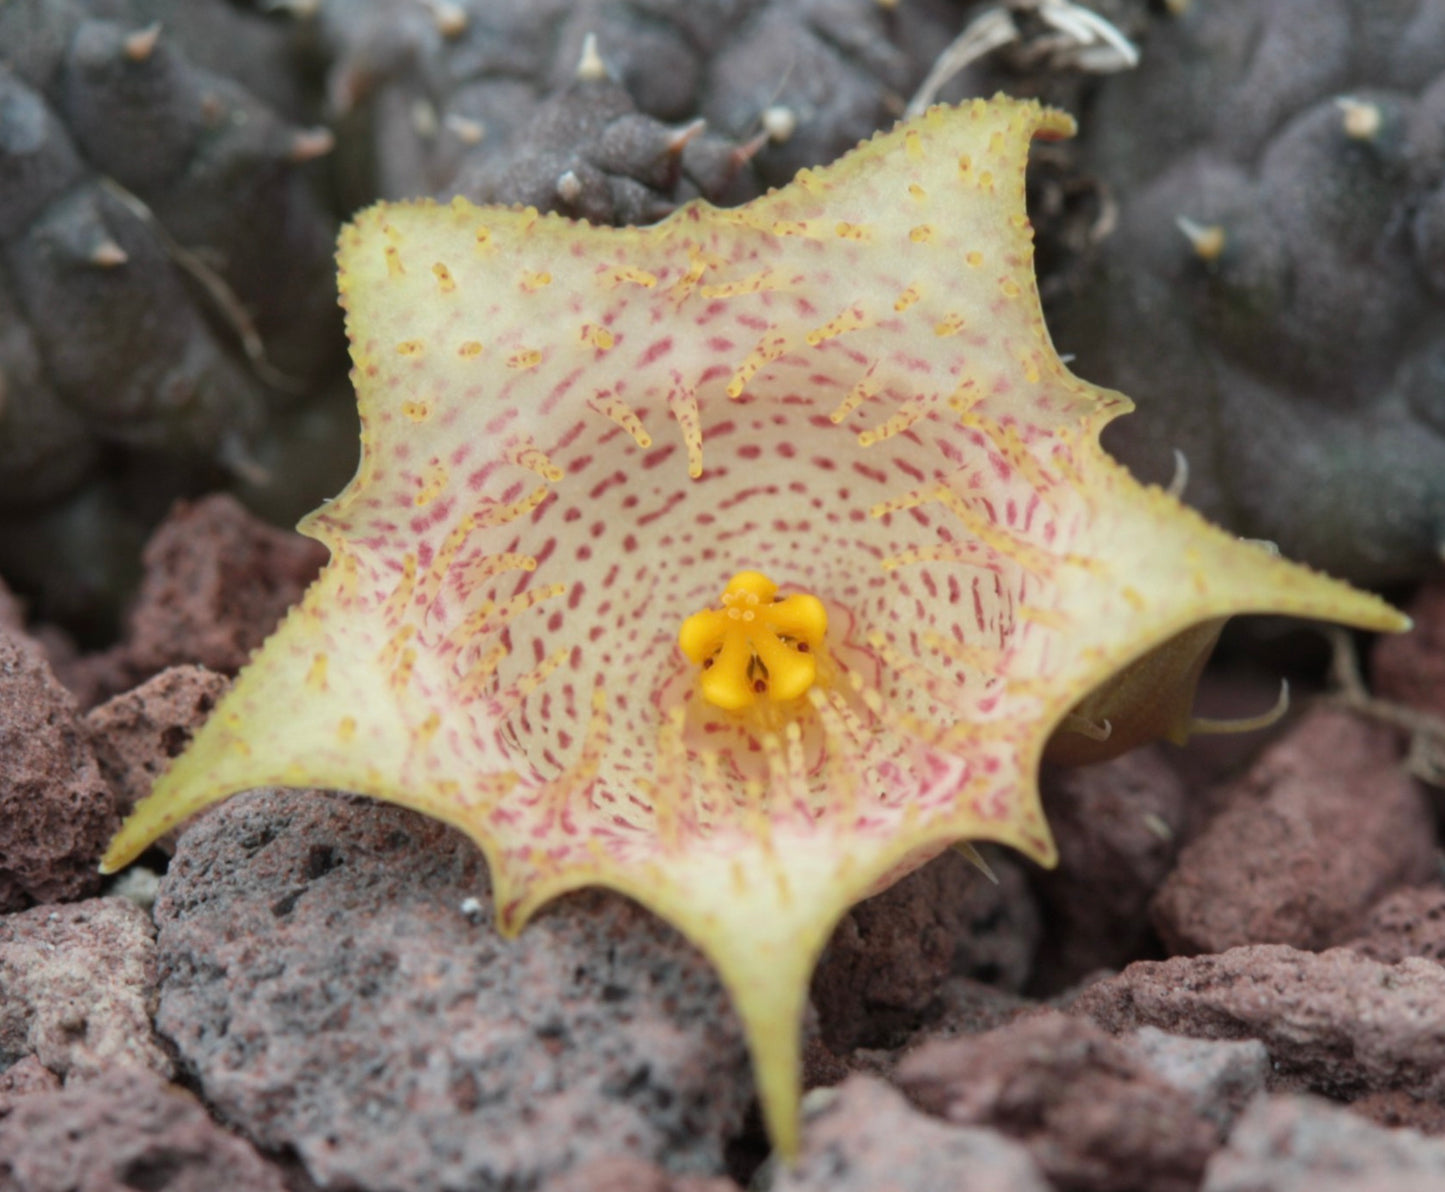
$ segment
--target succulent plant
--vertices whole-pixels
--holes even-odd
[[[303,174],[304,163],[330,148],[330,134],[299,128],[221,69],[245,68],[287,101],[286,41],[263,21],[220,2],[14,0],[0,7],[0,393],[0,558],[11,559],[34,514],[71,494],[94,473],[99,457],[141,452],[159,489],[167,467],[184,476],[205,460],[246,474],[275,407],[284,406],[336,364],[338,338],[330,266],[334,222]],[[201,65],[192,57],[192,44],[217,67]]]
[[[1081,148],[1082,163],[1114,193],[1118,206],[1093,281],[1050,313],[1062,350],[1076,354],[1081,373],[1128,390],[1140,402],[1140,414],[1111,428],[1104,441],[1146,479],[1167,479],[1177,448],[1189,461],[1187,499],[1237,532],[1276,541],[1287,553],[1358,581],[1377,584],[1417,577],[1436,560],[1445,540],[1445,2],[1377,3],[1372,0],[1242,0],[1233,4],[1175,4],[1145,41],[1141,66],[1100,84]]]
[[[1224,616],[1243,611],[1290,611],[1388,631],[1408,623],[1385,604],[1209,526],[1162,491],[1143,488],[1098,447],[1099,428],[1131,403],[1072,377],[1051,349],[1034,282],[1023,176],[1030,138],[1068,135],[1070,119],[1036,104],[1002,100],[932,112],[737,210],[692,203],[650,229],[602,229],[532,210],[418,202],[375,206],[342,233],[341,277],[363,426],[363,461],[351,485],[301,526],[331,549],[328,566],[109,847],[104,866],[118,869],[185,817],[239,790],[274,784],[348,789],[409,806],[461,828],[487,853],[499,923],[513,933],[546,901],[585,884],[617,887],[683,929],[721,970],[749,1036],[767,1123],[784,1154],[797,1148],[799,1034],[810,971],[845,908],[956,842],[1001,840],[1048,864],[1056,855],[1036,790],[1037,762],[1051,738],[1098,757],[1153,733],[1186,734],[1194,678]]]
[[[389,198],[463,195],[476,201],[522,202],[599,222],[624,223],[656,218],[677,203],[700,194],[714,201],[742,201],[790,179],[798,168],[826,163],[898,117],[938,51],[961,25],[967,5],[927,0],[582,0],[287,0],[270,6],[289,9],[310,33],[328,69],[327,93],[345,146],[358,151],[359,192]]]

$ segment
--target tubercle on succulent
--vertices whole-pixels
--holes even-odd
[[[834,925],[849,905],[957,841],[1000,840],[1048,865],[1056,856],[1034,782],[1044,745],[1083,697],[1160,645],[1239,611],[1286,611],[1388,630],[1404,623],[1389,607],[1211,528],[1162,492],[1141,488],[1097,446],[1098,429],[1129,402],[1072,377],[1053,353],[1038,305],[1022,182],[1030,136],[1067,134],[1072,122],[1035,104],[1003,100],[932,111],[742,209],[691,205],[650,229],[605,230],[526,212],[418,203],[373,207],[342,235],[341,276],[363,425],[363,460],[351,486],[302,525],[331,548],[333,560],[110,847],[104,866],[117,869],[178,820],[234,792],[265,784],[342,788],[397,802],[461,827],[487,854],[500,925],[512,934],[550,898],[587,884],[614,887],[669,919],[717,965],[749,1037],[766,1123],[784,1155],[798,1150],[799,1033],[810,973]],[[771,638],[742,629],[775,609]]]

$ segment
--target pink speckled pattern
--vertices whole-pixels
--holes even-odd
[[[1072,704],[1111,672],[1192,623],[1252,608],[1299,611],[1383,628],[1399,624],[1390,609],[1211,529],[1160,493],[1139,488],[1097,448],[1097,429],[1129,402],[1072,377],[1054,354],[1039,309],[1023,195],[1029,137],[1068,135],[1070,120],[1035,104],[1003,100],[935,111],[736,211],[691,204],[652,229],[596,229],[535,212],[420,203],[373,207],[343,232],[339,262],[363,425],[364,458],[352,484],[301,526],[332,549],[331,563],[107,855],[115,866],[185,815],[236,790],[264,784],[337,786],[404,803],[463,827],[488,852],[502,924],[511,930],[558,891],[601,882],[633,895],[686,930],[721,968],[750,1032],[770,1123],[784,1149],[794,1142],[797,1032],[809,971],[839,914],[870,889],[958,838],[1002,840],[1049,864],[1055,854],[1033,785],[1041,746]],[[823,600],[830,621],[821,681],[795,708],[764,719],[721,712],[698,698],[694,670],[677,647],[678,627],[746,568]]]

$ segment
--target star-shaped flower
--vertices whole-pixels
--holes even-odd
[[[1098,448],[1098,429],[1130,403],[1071,376],[1051,349],[1034,284],[1023,178],[1030,136],[1067,136],[1071,121],[1032,103],[1000,100],[930,113],[738,210],[691,205],[650,229],[595,228],[526,211],[411,203],[375,206],[343,232],[339,259],[363,426],[363,462],[347,490],[301,525],[333,552],[327,568],[111,846],[105,865],[115,870],[179,820],[236,791],[271,784],[341,788],[404,804],[457,825],[487,853],[500,923],[510,932],[560,892],[599,883],[632,896],[684,930],[718,965],[749,1034],[768,1126],[785,1154],[797,1148],[798,1040],[810,972],[835,922],[850,905],[954,841],[1001,840],[1046,865],[1056,856],[1034,786],[1043,747],[1084,697],[1127,667],[1130,680],[1083,707],[1129,737],[1128,696],[1172,676],[1187,694],[1219,619],[1241,611],[1291,612],[1385,630],[1405,625],[1388,606],[1213,529],[1161,492],[1140,487]],[[1142,723],[1167,733],[1188,703],[1150,698]]]

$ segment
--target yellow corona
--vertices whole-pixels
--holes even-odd
[[[805,592],[779,596],[777,583],[757,571],[742,571],[729,581],[720,599],[721,608],[707,608],[688,617],[680,628],[679,645],[686,657],[701,667],[700,692],[709,703],[728,711],[743,711],[761,702],[786,703],[804,696],[817,679],[819,658],[827,628],[827,613],[820,599]]]

